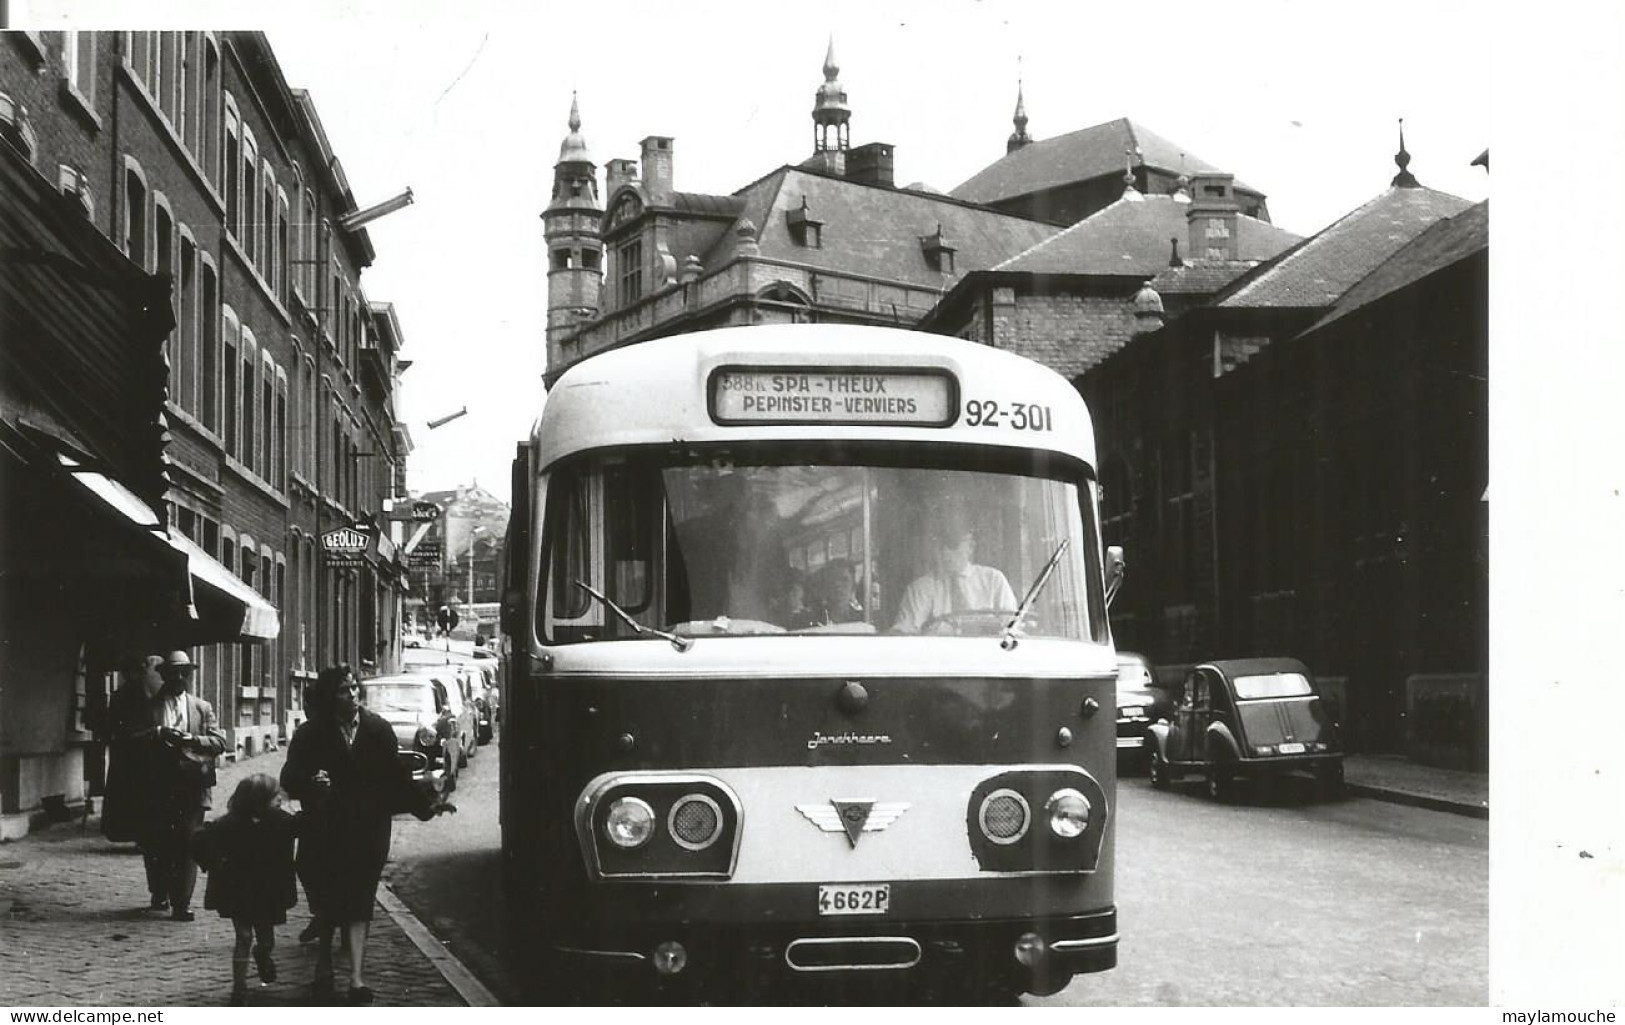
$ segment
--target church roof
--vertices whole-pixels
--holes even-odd
[[[1058,233],[1058,227],[960,202],[945,196],[883,186],[786,166],[735,193],[744,200],[744,217],[757,227],[760,256],[826,269],[833,273],[898,281],[931,288],[944,288],[971,270],[986,269]],[[948,277],[931,266],[923,255],[920,239],[938,232],[955,249],[954,274]],[[820,247],[801,246],[789,231],[787,213],[801,207],[805,199],[808,214],[822,224]],[[717,266],[726,256],[734,236],[726,232],[704,261],[707,267]]]
[[[996,266],[996,270],[1046,274],[1076,274],[1150,276],[1168,268],[1172,249],[1170,238],[1178,239],[1182,251],[1188,255],[1188,212],[1191,204],[1167,195],[1153,195],[1117,201],[1036,246]],[[1264,221],[1237,214],[1238,254],[1241,261],[1257,262],[1271,259],[1298,241],[1300,237]]]
[[[1489,242],[1489,222],[1488,199],[1455,215],[1437,220],[1397,251],[1341,296],[1328,312],[1308,330],[1314,331],[1488,248]]]
[[[1128,119],[1120,119],[1030,143],[1006,154],[949,192],[953,197],[976,203],[992,203],[1102,176],[1122,176],[1125,167],[1125,148],[1137,150],[1134,161],[1175,174],[1182,172],[1191,175],[1222,172],[1177,144]],[[1257,190],[1238,180],[1233,183],[1238,191],[1259,194]]]
[[[1332,305],[1435,221],[1458,214],[1472,204],[1463,198],[1423,187],[1391,187],[1276,259],[1248,274],[1214,304],[1220,308],[1318,308]]]

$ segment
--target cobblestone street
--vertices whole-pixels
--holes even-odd
[[[148,910],[143,861],[133,844],[112,844],[100,835],[96,818],[45,829],[19,842],[0,845],[0,1006],[225,1006],[230,989],[233,930],[230,922],[200,907],[207,877],[200,872],[193,923],[174,922],[167,914]],[[367,980],[381,1006],[463,1006],[463,1000],[381,906],[375,910],[367,958]],[[316,944],[301,945],[296,938],[310,918],[302,899],[277,933],[278,982],[264,986],[251,981],[250,1006],[310,1005]],[[235,783],[250,772],[278,773],[282,755],[275,753],[221,768],[211,818],[219,814]],[[336,952],[337,1003],[345,1002],[346,980],[343,957]]]

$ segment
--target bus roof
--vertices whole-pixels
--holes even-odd
[[[547,394],[531,438],[537,468],[545,469],[559,459],[585,450],[657,444],[696,444],[753,440],[886,440],[1041,449],[1071,456],[1093,467],[1095,453],[1091,420],[1082,398],[1061,375],[1022,356],[959,339],[891,328],[844,325],[764,325],[713,330],[663,338],[595,355],[566,370]],[[933,423],[880,414],[862,424],[808,421],[787,424],[779,410],[798,406],[772,405],[764,416],[746,412],[719,424],[710,405],[713,374],[760,382],[763,393],[781,386],[823,392],[836,388],[910,390],[930,409],[936,402],[946,413]],[[950,383],[936,391],[919,383],[946,375]]]

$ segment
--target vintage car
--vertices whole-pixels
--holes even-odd
[[[497,662],[480,658],[477,648],[475,660],[469,664],[474,691],[474,705],[477,728],[477,741],[481,746],[493,741],[498,713],[499,695]]]
[[[445,687],[460,743],[459,768],[478,753],[478,740],[479,728],[474,699],[476,685],[474,681],[480,674],[462,661],[454,660],[445,652],[431,649],[403,652],[402,673],[418,676],[426,676],[437,680]]]
[[[1144,656],[1129,651],[1118,651],[1117,656],[1116,701],[1117,705],[1116,736],[1119,770],[1145,764],[1148,750],[1146,739],[1150,725],[1172,711],[1166,690],[1156,686],[1152,666]]]
[[[461,740],[457,733],[455,717],[444,685],[427,676],[401,674],[367,679],[361,683],[363,705],[389,723],[395,732],[402,759],[408,763],[415,781],[449,791],[455,788],[461,753]]]
[[[1237,780],[1268,781],[1280,774],[1302,770],[1315,776],[1323,796],[1334,797],[1342,793],[1344,753],[1337,723],[1333,722],[1308,668],[1296,660],[1281,657],[1200,663],[1189,670],[1174,694],[1170,714],[1150,727],[1150,783],[1160,789],[1188,774],[1202,774],[1208,795],[1220,801],[1232,797]]]

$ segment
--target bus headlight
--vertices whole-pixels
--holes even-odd
[[[723,815],[717,802],[708,796],[696,793],[683,796],[673,804],[667,819],[667,826],[673,840],[681,847],[690,851],[701,851],[715,843],[723,831]]]
[[[1090,803],[1078,790],[1066,788],[1057,791],[1050,797],[1046,805],[1050,829],[1056,836],[1066,839],[1074,838],[1081,835],[1087,828],[1090,811]]]
[[[637,848],[648,842],[654,831],[655,816],[650,805],[637,797],[622,797],[614,801],[608,810],[604,825],[605,834],[610,841],[620,848],[627,849]]]
[[[1013,789],[1003,788],[992,792],[983,800],[978,811],[978,821],[984,835],[992,842],[1001,846],[1013,844],[1020,840],[1027,832],[1031,816],[1026,798]]]

